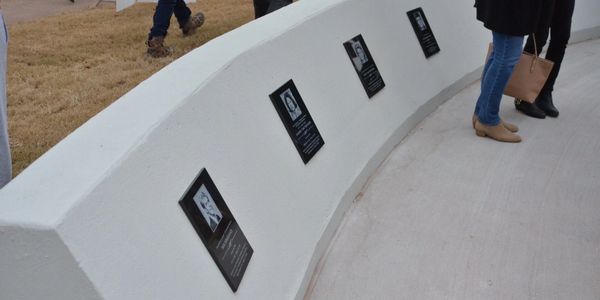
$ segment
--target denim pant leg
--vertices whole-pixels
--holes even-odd
[[[153,18],[153,26],[150,31],[149,36],[149,40],[153,37],[163,37],[167,35],[168,29],[170,25],[170,20],[173,14],[176,5],[178,1],[176,0],[158,0],[158,4],[157,4]]]
[[[489,68],[493,61],[494,51],[493,47],[492,50],[484,66],[482,73],[481,81],[480,85],[480,89],[483,89],[483,83],[485,82],[486,74],[488,74]],[[478,102],[477,100],[474,114],[477,115],[478,115],[480,108],[480,102],[478,98]]]
[[[514,36],[493,32],[493,38],[494,50],[485,74],[483,79],[481,93],[478,100],[479,111],[477,112],[477,116],[480,122],[486,125],[493,126],[500,124],[499,111],[500,103],[504,90],[513,71],[515,66],[519,60],[521,54],[524,37],[520,36]]]
[[[177,0],[176,4],[174,8],[174,14],[178,21],[179,25],[181,29],[188,21],[191,15],[191,11],[186,4],[184,0]]]

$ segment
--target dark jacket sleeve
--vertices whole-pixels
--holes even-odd
[[[524,36],[536,31],[542,19],[542,13],[547,5],[548,0],[476,0],[475,6],[477,13],[477,19],[483,22],[485,27],[493,31],[514,36]]]

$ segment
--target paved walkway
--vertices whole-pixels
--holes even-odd
[[[73,3],[68,0],[1,0],[0,3],[7,24],[10,25],[19,22],[24,22],[36,19],[37,18],[60,14],[64,12],[87,9],[91,7],[94,7],[98,0],[77,0]]]
[[[316,285],[308,299],[575,299],[600,299],[600,39],[570,46],[554,97],[562,115],[557,119],[536,120],[517,113],[508,99],[504,100],[501,113],[504,118],[521,126],[522,144],[505,144],[477,137],[470,126],[471,112],[479,90],[478,84],[471,86],[443,105],[427,119],[394,151],[348,214],[319,274]]]

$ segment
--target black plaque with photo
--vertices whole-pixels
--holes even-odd
[[[441,51],[425,15],[423,9],[419,7],[419,8],[407,12],[407,14],[425,55],[427,59],[428,58],[437,53]]]
[[[307,164],[310,160],[324,145],[324,141],[318,130],[293,81],[291,79],[269,96],[280,117],[304,163]]]
[[[369,98],[373,97],[378,92],[384,88],[385,84],[381,76],[373,58],[361,34],[343,44],[356,71]]]
[[[179,203],[202,241],[231,288],[235,292],[238,288],[251,258],[253,254],[253,250],[211,178],[204,168],[185,193]]]

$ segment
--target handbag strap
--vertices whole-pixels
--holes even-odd
[[[536,64],[539,57],[539,55],[537,47],[537,42],[536,38],[535,33],[532,33],[533,40],[534,44],[534,51],[535,55],[532,60],[530,67],[530,73],[533,73],[535,70]]]
[[[535,34],[536,33],[532,33],[532,34],[534,45],[535,56],[538,57],[539,55],[537,47],[537,40]]]

